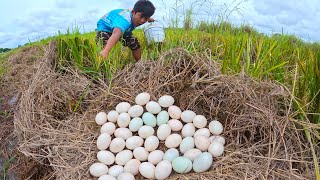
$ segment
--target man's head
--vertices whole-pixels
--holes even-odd
[[[132,11],[133,15],[133,23],[136,27],[141,25],[147,22],[149,18],[153,15],[155,11],[155,7],[154,6],[150,1],[146,0],[138,0],[134,6],[134,7]]]

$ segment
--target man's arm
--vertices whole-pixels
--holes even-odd
[[[110,52],[114,45],[118,42],[122,35],[122,31],[120,29],[116,27],[117,28],[114,28],[111,36],[107,42],[107,43],[104,49],[100,52],[100,56],[101,56],[105,59],[107,58]]]

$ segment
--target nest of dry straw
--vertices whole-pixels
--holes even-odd
[[[52,43],[47,49],[46,57],[32,78],[32,82],[27,90],[22,95],[18,109],[15,115],[15,132],[19,138],[19,150],[27,156],[30,156],[40,162],[53,168],[52,178],[63,179],[91,179],[88,170],[89,166],[96,161],[96,154],[98,150],[96,146],[96,139],[100,132],[100,126],[95,124],[94,119],[97,112],[113,110],[119,102],[124,101],[134,104],[134,97],[141,92],[149,92],[154,100],[165,94],[170,94],[176,99],[175,104],[183,110],[188,109],[192,110],[207,117],[209,121],[217,118],[225,127],[223,135],[226,139],[225,154],[221,157],[215,158],[211,169],[206,173],[172,174],[170,178],[175,179],[235,179],[272,179],[311,179],[315,178],[310,146],[304,137],[304,132],[296,127],[294,120],[290,119],[288,95],[282,87],[271,82],[257,82],[244,76],[240,77],[222,75],[219,71],[217,65],[206,58],[190,54],[183,50],[177,49],[164,53],[160,59],[153,62],[149,61],[128,66],[116,74],[111,83],[94,82],[77,72],[71,70],[62,74],[55,71],[56,49]]]

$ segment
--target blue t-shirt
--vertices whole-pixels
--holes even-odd
[[[132,15],[131,10],[127,9],[115,9],[117,10],[113,10],[106,14],[101,18],[99,20],[97,23],[97,29],[95,30],[101,31],[108,32],[112,33],[113,29],[116,27],[120,29],[122,31],[123,35],[130,35],[135,28],[135,27],[132,22]]]

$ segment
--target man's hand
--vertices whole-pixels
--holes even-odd
[[[147,21],[150,22],[154,22],[156,20],[154,19],[150,17],[150,19],[149,17]]]
[[[108,53],[105,49],[101,51],[100,50],[99,56],[105,59],[107,59],[108,55]]]

